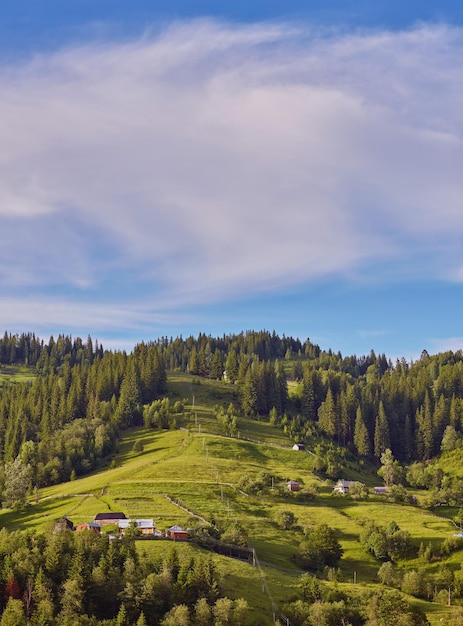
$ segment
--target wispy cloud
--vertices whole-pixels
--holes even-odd
[[[463,109],[463,33],[460,29],[424,27],[401,33],[384,32],[344,34],[276,24],[233,27],[222,23],[203,21],[175,24],[159,34],[128,43],[89,43],[0,68],[0,216],[2,232],[0,287],[20,300],[25,290],[46,288],[52,303],[55,290],[70,291],[62,318],[57,307],[49,314],[70,324],[78,318],[77,293],[92,295],[97,313],[123,301],[128,289],[140,307],[122,308],[127,323],[138,325],[135,310],[157,311],[160,316],[194,303],[333,276],[369,279],[369,266],[383,264],[383,275],[419,276],[424,270],[438,278],[457,277],[463,261],[458,242],[463,234]],[[119,324],[123,319],[108,317],[108,323]]]
[[[431,349],[433,353],[438,352],[442,352],[451,351],[455,352],[459,350],[463,350],[463,337],[450,337],[446,338],[436,339],[431,340]]]

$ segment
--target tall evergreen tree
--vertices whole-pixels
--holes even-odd
[[[226,360],[225,369],[228,382],[235,383],[238,377],[238,371],[239,367],[238,360],[236,353],[234,349],[230,349]]]
[[[338,432],[338,413],[331,389],[329,386],[328,389],[325,400],[319,409],[318,413],[320,429],[329,436],[334,437]]]
[[[391,446],[389,425],[388,422],[382,401],[380,401],[378,412],[375,423],[374,442],[374,454],[377,459],[381,458],[382,453]]]
[[[313,379],[312,374],[307,367],[305,368],[303,376],[302,385],[302,396],[301,400],[302,408],[302,414],[304,419],[308,420],[315,421],[317,415],[315,408],[315,397]]]
[[[357,409],[356,415],[354,435],[354,445],[356,446],[358,454],[362,456],[368,456],[371,452],[371,444],[369,435],[368,430],[364,422],[360,405]]]
[[[141,416],[140,405],[140,388],[135,364],[133,359],[128,359],[127,368],[123,377],[119,399],[115,416],[115,422],[123,427],[127,427],[135,425],[139,422]]]

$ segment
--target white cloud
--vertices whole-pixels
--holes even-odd
[[[370,264],[386,263],[408,275],[420,274],[424,257],[435,255],[431,270],[436,277],[457,273],[463,258],[445,253],[447,244],[460,240],[463,233],[463,111],[463,33],[459,29],[425,27],[401,33],[336,34],[275,24],[238,27],[204,21],[174,25],[161,34],[130,43],[89,44],[36,58],[27,63],[0,70],[0,219],[8,235],[2,242],[0,282],[4,289],[41,285],[95,289],[95,300],[118,300],[117,287],[124,296],[124,267],[141,279],[146,305],[160,311],[198,301],[316,279],[329,275],[367,276]],[[112,295],[104,296],[111,281]]]
[[[451,351],[455,352],[463,349],[463,337],[454,336],[454,337],[435,339],[431,340],[431,353],[437,353]]]
[[[20,332],[25,328],[31,330],[30,325],[32,320],[34,325],[33,331],[37,329],[42,333],[52,332],[56,334],[60,332],[66,332],[73,333],[76,328],[84,335],[90,333],[98,338],[104,336],[108,331],[114,338],[114,331],[118,329],[126,332],[129,337],[132,333],[143,334],[148,327],[162,329],[171,324],[178,324],[182,322],[182,317],[176,314],[160,312],[146,303],[137,303],[121,305],[112,305],[68,299],[59,300],[53,297],[31,297],[27,298],[5,297],[0,300],[0,316],[3,324],[13,332]],[[114,345],[122,345],[119,343],[114,339]]]

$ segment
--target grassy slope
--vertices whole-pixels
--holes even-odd
[[[25,367],[20,367],[0,364],[0,388],[5,385],[21,383],[27,382],[31,382],[35,378],[36,374],[35,370],[32,368],[24,366]]]
[[[0,524],[10,528],[46,529],[59,517],[65,515],[75,523],[91,519],[97,513],[106,510],[123,511],[130,517],[154,517],[158,528],[164,529],[176,523],[186,527],[191,523],[190,516],[165,498],[165,494],[181,500],[186,507],[204,517],[214,516],[218,521],[238,520],[248,528],[250,546],[255,548],[265,576],[267,593],[263,593],[260,573],[256,568],[224,557],[213,556],[222,577],[226,593],[232,597],[245,597],[254,610],[254,617],[261,625],[273,623],[269,594],[280,605],[297,596],[296,583],[300,573],[291,558],[303,537],[302,530],[280,531],[272,519],[277,509],[291,509],[296,515],[301,527],[324,522],[338,529],[344,550],[341,566],[345,582],[341,585],[352,592],[354,571],[358,587],[375,585],[379,563],[365,554],[358,541],[363,519],[374,519],[384,524],[392,520],[410,532],[417,546],[421,541],[438,543],[455,531],[448,521],[416,508],[389,504],[379,498],[362,503],[331,495],[331,487],[319,481],[321,495],[314,503],[303,503],[292,497],[242,495],[235,485],[243,474],[254,475],[263,470],[273,475],[276,481],[291,478],[307,484],[316,480],[312,474],[312,457],[309,453],[291,451],[291,444],[282,433],[266,423],[239,419],[240,439],[227,437],[214,417],[213,404],[227,405],[233,398],[233,388],[218,382],[195,384],[185,375],[178,374],[170,378],[170,397],[185,400],[186,409],[179,423],[183,430],[164,432],[139,430],[126,433],[120,443],[115,465],[74,481],[41,490],[38,501],[23,513],[0,511]],[[445,607],[422,603],[434,625],[448,612]],[[159,542],[139,542],[140,549],[151,552],[171,549],[171,543]],[[191,545],[177,544],[178,551],[187,558],[200,548]],[[135,439],[143,441],[144,451],[137,454],[132,450]],[[401,564],[402,568],[423,567],[418,562],[408,561]],[[365,475],[365,482],[372,483],[374,478]]]

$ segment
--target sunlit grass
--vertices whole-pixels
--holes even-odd
[[[344,551],[340,565],[346,590],[352,591],[354,578],[358,588],[377,586],[377,572],[381,564],[366,553],[359,540],[364,520],[373,520],[384,526],[393,521],[410,533],[416,550],[422,542],[438,548],[443,540],[455,532],[455,528],[448,520],[416,507],[394,504],[376,497],[364,502],[332,496],[332,483],[321,481],[312,474],[313,454],[291,450],[292,443],[281,431],[267,422],[238,418],[239,437],[229,437],[215,416],[214,405],[226,406],[236,400],[236,388],[219,380],[197,384],[185,374],[169,376],[169,385],[173,400],[182,400],[185,409],[178,417],[178,430],[164,431],[138,429],[125,432],[118,443],[118,453],[98,471],[70,482],[41,489],[36,503],[35,494],[31,494],[30,505],[24,512],[0,511],[0,524],[10,529],[48,530],[60,516],[67,516],[75,523],[92,520],[98,512],[121,511],[131,518],[153,518],[161,531],[176,523],[187,528],[195,523],[195,518],[175,504],[175,500],[192,513],[209,520],[213,519],[222,527],[236,520],[246,529],[250,546],[254,548],[263,567],[265,590],[259,571],[247,564],[212,555],[220,570],[225,593],[233,597],[244,597],[253,608],[254,616],[262,615],[260,623],[271,624],[271,602],[267,591],[280,606],[297,596],[297,585],[300,569],[295,558],[305,530],[323,522],[336,529]],[[262,471],[273,478],[275,489],[262,494],[241,493],[240,482],[244,476],[256,477]],[[321,494],[313,501],[304,501],[283,490],[288,479],[298,480],[303,486],[316,482]],[[342,477],[361,480],[371,486],[379,481],[373,472],[351,464]],[[275,522],[275,513],[286,508],[297,516],[298,528],[282,531]],[[444,606],[421,602],[434,625],[448,612]],[[137,543],[138,549],[153,553],[170,549],[171,543],[162,541]],[[425,565],[414,558],[399,561],[400,570],[423,567],[433,571],[438,564]],[[177,551],[186,558],[203,552],[191,544],[176,544]],[[457,554],[448,559],[451,567],[458,568],[462,555]],[[143,445],[143,452],[135,452],[133,448],[138,439]],[[456,516],[458,511],[443,508],[441,512]],[[284,496],[277,490],[282,487]]]

